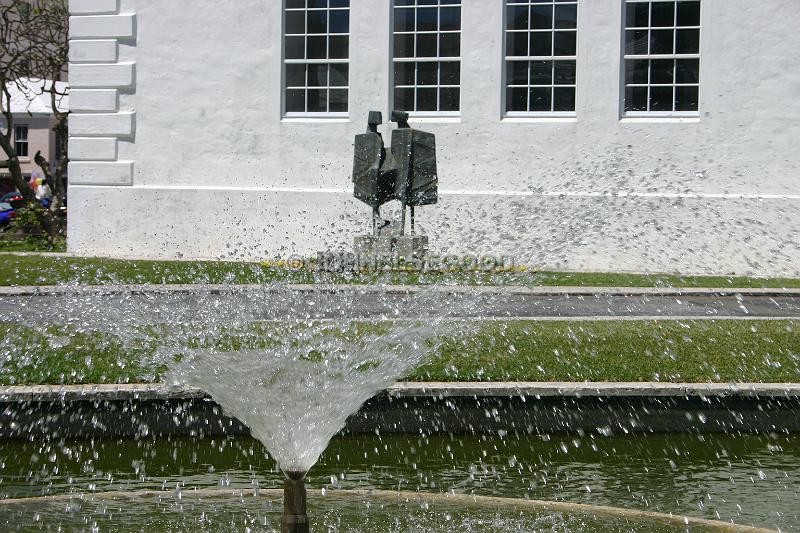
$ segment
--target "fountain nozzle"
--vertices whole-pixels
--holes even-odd
[[[281,522],[282,526],[281,533],[309,533],[309,523],[307,513],[307,495],[305,483],[305,472],[285,472],[286,478],[284,481],[284,509]]]

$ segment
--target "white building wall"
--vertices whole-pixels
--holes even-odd
[[[462,117],[420,120],[416,125],[438,135],[441,203],[419,210],[420,225],[428,232],[435,252],[505,254],[540,268],[593,270],[800,275],[800,105],[796,102],[800,89],[800,12],[791,0],[703,0],[700,117],[685,119],[620,119],[622,0],[581,0],[579,9],[577,117],[573,119],[503,119],[503,0],[462,0]],[[351,198],[352,136],[363,131],[368,110],[378,109],[388,118],[391,60],[391,0],[351,0],[350,119],[281,119],[281,0],[210,1],[122,0],[118,4],[101,0],[72,0],[73,11],[80,5],[77,41],[117,40],[117,61],[108,64],[109,45],[81,44],[81,51],[99,58],[81,63],[86,80],[72,95],[82,106],[71,119],[83,137],[104,137],[93,160],[90,153],[71,167],[69,249],[76,253],[144,257],[230,257],[254,259],[348,248],[353,236],[369,230],[369,208]],[[110,141],[116,142],[116,161],[109,161]],[[103,16],[90,14],[94,4]]]

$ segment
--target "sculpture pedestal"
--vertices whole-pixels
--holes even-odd
[[[422,259],[426,256],[428,249],[428,237],[419,235],[409,235],[405,236],[360,236],[355,238],[354,248],[356,255],[362,258],[369,257],[396,257],[404,259]]]

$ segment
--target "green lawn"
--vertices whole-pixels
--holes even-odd
[[[417,284],[458,284],[478,286],[495,285],[499,286],[664,287],[779,288],[800,288],[800,279],[692,276],[597,273],[574,273],[535,271],[456,272],[421,272],[397,271],[378,273],[338,274],[317,272],[310,270],[295,270],[271,264],[231,262],[193,261],[139,261],[107,259],[0,255],[0,286],[62,285],[69,284],[99,285],[118,284],[258,284],[279,282],[288,283]]]
[[[739,322],[735,321],[514,322],[484,323],[468,334],[456,334],[442,339],[432,351],[430,361],[407,378],[416,381],[644,381],[689,382],[800,382],[800,321]],[[187,348],[213,348],[217,350],[255,349],[269,347],[278,342],[296,342],[283,325],[260,323],[241,329],[230,328],[213,332],[194,332],[185,327],[152,326],[123,337],[113,333],[80,330],[66,326],[53,326],[34,330],[26,326],[0,324],[0,384],[55,384],[147,382],[158,381],[165,367],[154,355],[160,346],[168,354],[179,354]],[[359,325],[350,334],[361,335],[367,332],[380,332],[385,325]]]

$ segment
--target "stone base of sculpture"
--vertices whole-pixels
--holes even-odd
[[[414,259],[424,259],[428,251],[428,237],[419,235],[407,235],[403,236],[391,235],[386,235],[374,236],[371,235],[355,237],[354,253],[361,258],[372,257],[392,258],[396,257],[409,260]]]

